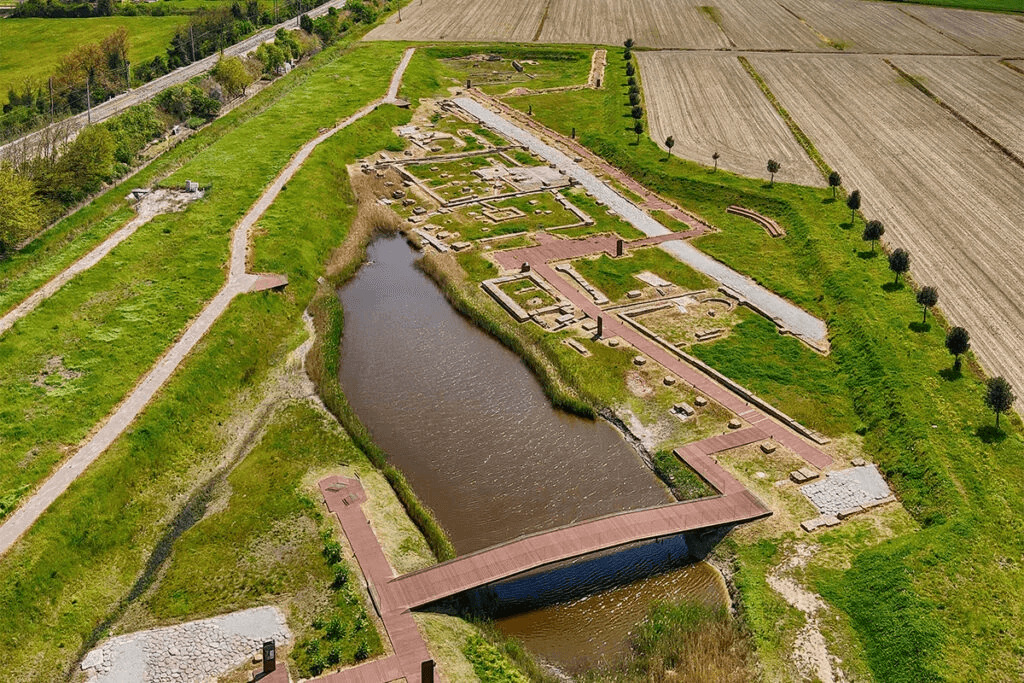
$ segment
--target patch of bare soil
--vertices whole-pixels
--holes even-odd
[[[46,362],[32,382],[33,386],[41,388],[48,393],[52,393],[64,387],[67,382],[82,377],[83,373],[79,371],[70,369],[65,366],[63,356],[52,356]]]
[[[818,595],[808,590],[793,577],[794,573],[805,566],[814,554],[810,546],[798,543],[792,550],[788,559],[766,576],[768,585],[792,606],[804,613],[807,622],[797,635],[792,648],[792,660],[802,676],[810,680],[818,680],[824,683],[844,683],[848,680],[841,666],[842,662],[839,658],[829,653],[825,638],[820,628],[820,620],[828,611],[828,607]]]
[[[653,388],[648,384],[646,378],[640,373],[636,371],[630,371],[626,376],[626,384],[629,391],[634,395],[641,398],[651,396],[654,392]]]

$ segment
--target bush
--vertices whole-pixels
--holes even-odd
[[[137,154],[152,140],[161,135],[166,128],[158,118],[155,107],[150,103],[144,103],[133,107],[102,125],[111,132],[114,140],[114,157],[120,163],[129,165],[133,163]]]

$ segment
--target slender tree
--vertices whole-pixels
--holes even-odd
[[[4,257],[18,242],[42,228],[42,207],[37,197],[35,185],[31,179],[20,174],[10,167],[0,167],[0,185],[3,189],[0,193],[0,257]]]
[[[713,172],[717,172],[718,159],[719,160],[720,159],[720,155],[718,151],[715,151],[712,155],[713,164],[714,164]]]
[[[639,105],[640,101],[640,96],[638,92],[630,92],[629,97],[629,101],[631,106],[635,106]]]
[[[938,303],[939,297],[938,289],[933,286],[925,286],[918,291],[916,297],[917,303],[921,305],[923,309],[923,315],[922,324],[926,323],[928,310],[933,307]]]
[[[970,336],[968,331],[962,327],[953,327],[947,334],[945,344],[947,349],[954,357],[954,369],[959,371],[961,363],[961,355],[966,353],[970,348]]]
[[[767,162],[767,170],[770,175],[770,186],[772,186],[774,182],[774,176],[781,168],[780,162],[770,158]]]
[[[637,86],[637,82],[635,76],[630,75],[632,76],[629,76],[627,81],[630,87]]]
[[[889,255],[889,267],[891,271],[895,273],[895,284],[899,284],[899,279],[901,275],[909,270],[910,262],[910,254],[905,249],[897,248]]]
[[[626,75],[629,77],[635,77],[635,68],[632,62],[628,62],[626,66]]]
[[[639,120],[643,118],[643,109],[640,105],[631,107],[631,115],[635,120]]]
[[[862,236],[864,241],[870,241],[872,244],[872,254],[875,254],[875,243],[885,234],[885,228],[881,221],[877,220],[871,220],[866,223]]]
[[[847,206],[851,211],[851,220],[850,222],[852,228],[854,224],[856,211],[861,207],[861,195],[859,190],[853,190],[848,197],[846,202]]]
[[[665,142],[665,146],[666,146],[668,150],[668,154],[666,157],[666,162],[670,158],[672,149],[675,145],[674,137],[670,135],[666,138]]]
[[[624,51],[623,56],[625,61],[629,62],[632,60],[632,56],[631,49],[627,47]]]
[[[834,170],[830,172],[828,179],[828,183],[832,190],[833,199],[837,198],[836,197],[837,188],[841,186],[842,182],[840,174]]]
[[[639,86],[634,83],[630,85],[629,89],[629,93],[631,94],[635,94],[639,95],[640,91]]]
[[[995,412],[996,418],[996,428],[999,429],[999,423],[1000,415],[1008,411],[1013,404],[1016,398],[1010,385],[1003,377],[992,377],[987,382],[987,389],[985,399],[986,405]]]
[[[629,38],[624,41],[624,47],[628,49],[632,49],[634,45],[634,40],[631,38]]]
[[[637,136],[637,145],[639,145],[640,140],[640,136],[644,133],[644,126],[642,120],[636,120],[635,124],[633,129]]]

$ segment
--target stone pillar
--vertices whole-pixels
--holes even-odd
[[[572,127],[571,138],[574,139],[575,139],[576,135],[576,128],[574,127]]]
[[[528,262],[524,262],[521,266],[521,271],[522,273],[526,273],[531,271],[531,267],[529,263]]]
[[[421,683],[434,683],[434,671],[435,665],[433,660],[426,660],[421,663]]]
[[[620,238],[621,239],[617,239],[616,246],[616,257],[621,257],[624,253],[624,240]]]
[[[599,315],[597,318],[597,326],[596,335],[597,339],[602,338],[603,334],[603,316]]]

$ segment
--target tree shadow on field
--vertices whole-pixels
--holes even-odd
[[[983,442],[987,444],[991,444],[1000,443],[1006,439],[1007,434],[1002,429],[995,427],[995,425],[990,424],[979,427],[975,432],[976,436]]]
[[[822,204],[826,204],[826,205],[835,203],[838,200],[835,198],[830,196],[822,200]]]
[[[864,251],[858,251],[857,256],[861,259],[867,260],[869,259],[873,259],[877,257],[878,253],[877,251],[866,250]]]
[[[938,374],[947,381],[956,381],[962,378],[962,373],[961,368],[957,366],[942,369]]]
[[[849,230],[853,228],[854,226],[852,222],[842,222],[838,224],[840,228],[845,230]]]
[[[917,333],[924,333],[930,331],[931,327],[930,323],[924,322],[920,322],[916,321],[912,322],[908,325],[909,329]]]
[[[901,282],[889,282],[882,285],[882,289],[886,292],[890,293],[903,290],[905,285]]]

